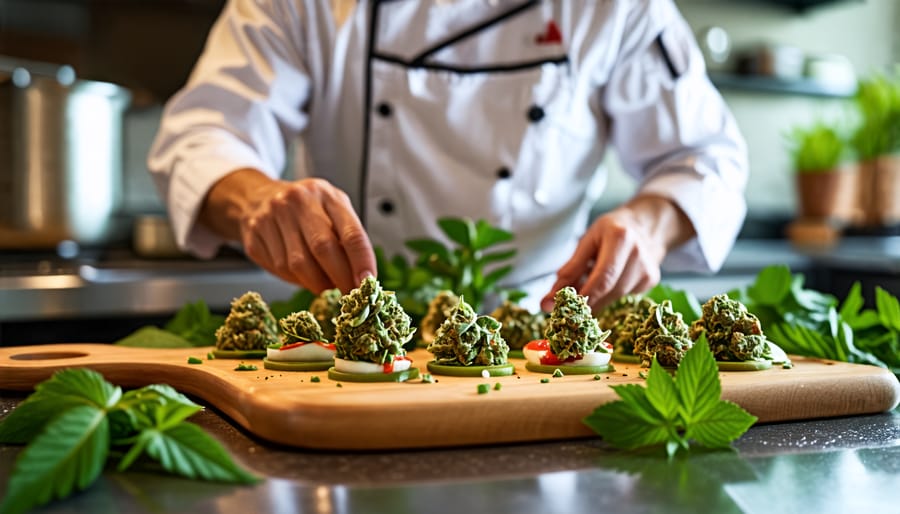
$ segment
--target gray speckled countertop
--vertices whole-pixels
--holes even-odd
[[[191,419],[224,443],[233,455],[266,480],[256,486],[240,487],[198,482],[144,472],[115,473],[108,470],[88,491],[39,510],[46,513],[88,512],[97,514],[126,512],[169,513],[298,513],[302,512],[443,513],[570,513],[583,512],[664,513],[731,512],[763,513],[900,512],[900,412],[755,426],[735,444],[736,452],[696,452],[689,458],[667,462],[664,457],[624,453],[593,439],[469,448],[392,452],[316,452],[276,446],[248,435],[210,408]],[[20,448],[0,445],[0,477],[8,477]],[[17,394],[0,392],[0,414],[5,414],[24,397]]]

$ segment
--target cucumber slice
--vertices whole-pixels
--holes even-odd
[[[631,355],[622,353],[614,352],[612,356],[612,360],[623,363],[634,364],[641,364],[641,357],[635,355]]]
[[[431,373],[440,375],[462,377],[482,377],[482,371],[487,370],[490,376],[511,376],[514,372],[514,365],[510,364],[487,366],[442,365],[430,360],[427,364],[427,368]]]
[[[264,358],[263,363],[264,367],[267,369],[283,371],[323,371],[328,369],[333,366],[333,360],[327,361],[274,361]]]
[[[333,366],[328,369],[328,378],[336,381],[359,382],[401,382],[412,379],[418,378],[419,374],[418,368],[410,368],[405,370],[389,373],[348,373],[337,371]]]
[[[768,360],[763,360],[761,361],[717,361],[716,363],[720,371],[757,371],[769,369],[772,367],[772,361]]]
[[[519,349],[520,350],[509,350],[508,354],[508,358],[514,358],[523,359],[525,358],[523,350]]]
[[[261,359],[267,356],[267,352],[265,349],[261,350],[249,350],[245,351],[241,350],[221,350],[217,349],[212,352],[216,358],[225,359]]]
[[[545,365],[535,364],[531,362],[526,362],[526,369],[533,372],[552,374],[558,369],[565,375],[578,375],[602,373],[615,371],[614,366],[610,364],[597,366],[583,366],[561,365]]]

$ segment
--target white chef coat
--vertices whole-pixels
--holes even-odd
[[[349,194],[374,244],[390,255],[403,252],[407,238],[442,237],[435,220],[447,216],[479,217],[514,233],[518,253],[507,284],[530,287],[533,307],[550,286],[556,271],[572,254],[606,178],[601,162],[607,144],[615,146],[625,170],[639,181],[641,191],[671,198],[691,220],[698,236],[666,257],[666,269],[718,270],[730,249],[745,215],[746,148],[729,110],[706,76],[704,62],[691,33],[672,0],[361,0],[343,24],[336,21],[329,0],[230,0],[214,26],[205,49],[186,86],[169,101],[148,163],[168,208],[179,244],[201,257],[212,256],[223,241],[195,220],[204,195],[223,175],[240,168],[256,168],[276,178],[286,165],[286,143],[299,136],[308,154],[297,159],[296,177],[322,176]]]

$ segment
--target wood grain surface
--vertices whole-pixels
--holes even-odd
[[[20,347],[0,347],[0,389],[26,391],[64,367],[87,367],[102,373],[108,381],[128,388],[163,382],[218,409],[246,429],[264,439],[291,446],[322,449],[374,449],[440,447],[575,438],[593,435],[580,421],[600,404],[618,399],[609,385],[645,382],[638,375],[641,368],[632,364],[616,364],[616,371],[595,380],[593,375],[555,377],[526,371],[523,360],[513,359],[517,375],[487,379],[435,376],[437,383],[425,383],[418,379],[407,383],[342,383],[340,387],[323,372],[294,372],[266,370],[260,361],[242,361],[258,365],[258,371],[234,371],[240,360],[206,360],[207,348],[161,350],[121,347],[102,344],[58,344]],[[750,372],[720,372],[724,398],[734,401],[765,422],[769,422],[875,413],[893,409],[900,401],[900,384],[892,373],[877,367],[795,357],[793,368]],[[421,349],[409,354],[422,372],[431,355]],[[484,383],[492,385],[488,394],[478,394],[477,385]],[[202,358],[203,364],[187,364],[189,356]],[[501,390],[492,389],[495,383],[501,383]],[[312,376],[318,376],[321,382],[311,382]]]

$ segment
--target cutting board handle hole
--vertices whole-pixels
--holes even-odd
[[[17,354],[10,356],[10,359],[15,360],[50,360],[75,358],[88,356],[88,353],[72,351],[70,352],[60,351],[54,352],[38,352]]]

